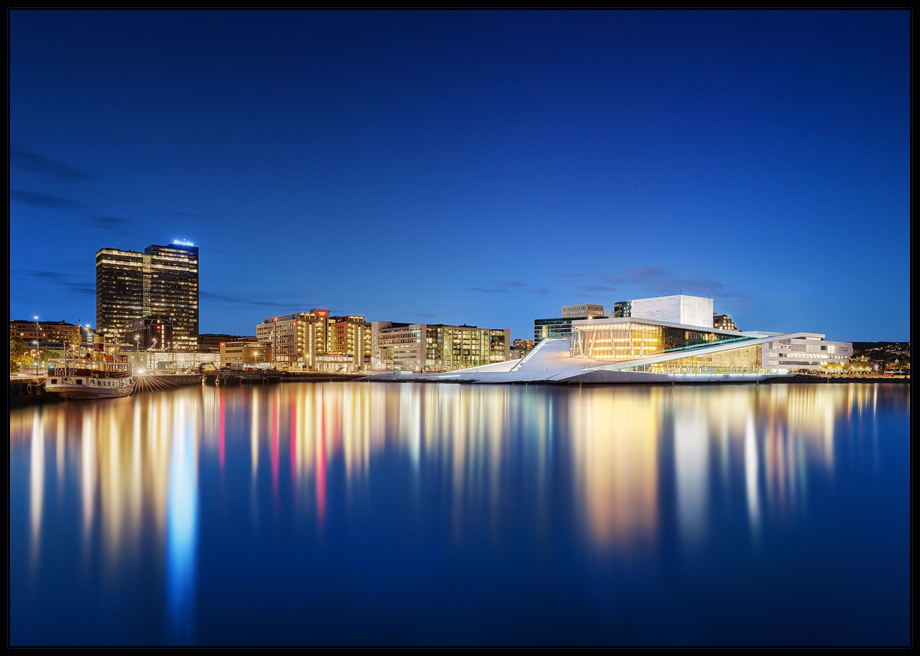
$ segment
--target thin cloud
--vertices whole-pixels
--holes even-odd
[[[627,276],[622,282],[664,295],[685,294],[699,296],[716,296],[723,298],[730,295],[722,282],[704,276],[690,277],[678,276],[660,267],[643,266],[626,268]]]
[[[44,281],[53,281],[62,280],[66,277],[61,273],[52,271],[34,270],[21,271],[21,274],[28,278],[30,277]]]
[[[500,281],[490,288],[482,287],[466,288],[470,291],[474,291],[482,293],[508,293],[513,291],[517,291],[527,293],[544,295],[550,293],[546,288],[534,286],[518,281]]]
[[[200,219],[207,219],[208,217],[204,215],[196,213],[178,210],[153,210],[145,212],[145,214],[160,216],[167,216],[183,218]]]
[[[200,292],[200,297],[203,302],[212,303],[219,303],[225,306],[229,305],[245,309],[273,308],[275,309],[282,308],[283,313],[288,314],[291,307],[303,307],[303,304],[295,302],[260,300],[210,292]]]
[[[72,200],[47,194],[17,190],[10,190],[10,196],[22,202],[39,207],[55,209],[67,209],[84,207],[83,205]]]
[[[63,284],[71,293],[83,296],[91,297],[95,298],[96,294],[96,289],[95,282],[89,283],[78,283],[68,282]]]
[[[82,296],[89,296],[94,297],[96,292],[95,285],[95,281],[87,282],[74,282],[72,275],[62,273],[53,271],[41,270],[26,270],[14,272],[16,275],[27,279],[31,279],[39,283],[44,287],[60,287],[68,290],[70,293]]]
[[[106,230],[122,234],[131,234],[132,231],[125,229],[136,222],[127,218],[108,216],[95,215],[87,219],[87,223],[92,227],[103,230]]]
[[[616,276],[608,273],[586,272],[573,272],[557,274],[562,277],[577,278],[592,278],[596,281],[579,285],[577,297],[592,294],[618,294],[625,297],[666,296],[681,294],[714,298],[722,302],[730,301],[741,303],[750,303],[749,297],[731,290],[721,281],[705,276],[680,276],[664,268],[655,266],[639,266],[623,268],[623,275]]]
[[[13,146],[9,151],[10,165],[29,172],[46,175],[67,181],[80,181],[93,179],[91,175],[83,170],[36,153]]]
[[[580,285],[578,289],[584,292],[597,293],[613,293],[617,291],[617,287],[609,285],[587,284],[585,285]]]

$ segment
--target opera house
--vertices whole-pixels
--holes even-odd
[[[778,333],[713,328],[713,300],[708,298],[678,295],[632,300],[631,316],[572,320],[570,339],[543,339],[525,358],[449,372],[426,374],[391,374],[372,377],[376,380],[398,380],[493,383],[555,382],[562,383],[714,382],[755,381],[807,372],[819,372],[831,365],[844,362],[852,355],[852,343],[826,341],[823,334],[806,332]]]

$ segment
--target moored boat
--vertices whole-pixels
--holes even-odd
[[[130,364],[126,362],[109,362],[75,358],[51,361],[45,384],[46,391],[60,396],[66,399],[94,399],[123,397],[132,394],[135,388],[136,381],[131,375]]]

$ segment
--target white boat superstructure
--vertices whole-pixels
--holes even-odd
[[[51,361],[45,385],[47,392],[57,394],[66,399],[87,399],[116,398],[130,395],[134,391],[136,381],[131,375],[130,364],[126,362],[108,362],[76,358]]]

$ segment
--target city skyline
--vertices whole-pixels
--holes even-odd
[[[319,308],[373,320],[508,327],[512,338],[529,338],[536,318],[556,316],[560,306],[682,294],[714,298],[714,312],[727,313],[742,330],[821,332],[834,341],[910,340],[909,234],[910,11],[695,12],[393,12],[41,11],[13,10],[8,13],[10,64],[10,319],[95,320],[95,252],[188,240],[200,248],[200,332],[251,335],[262,318]]]

